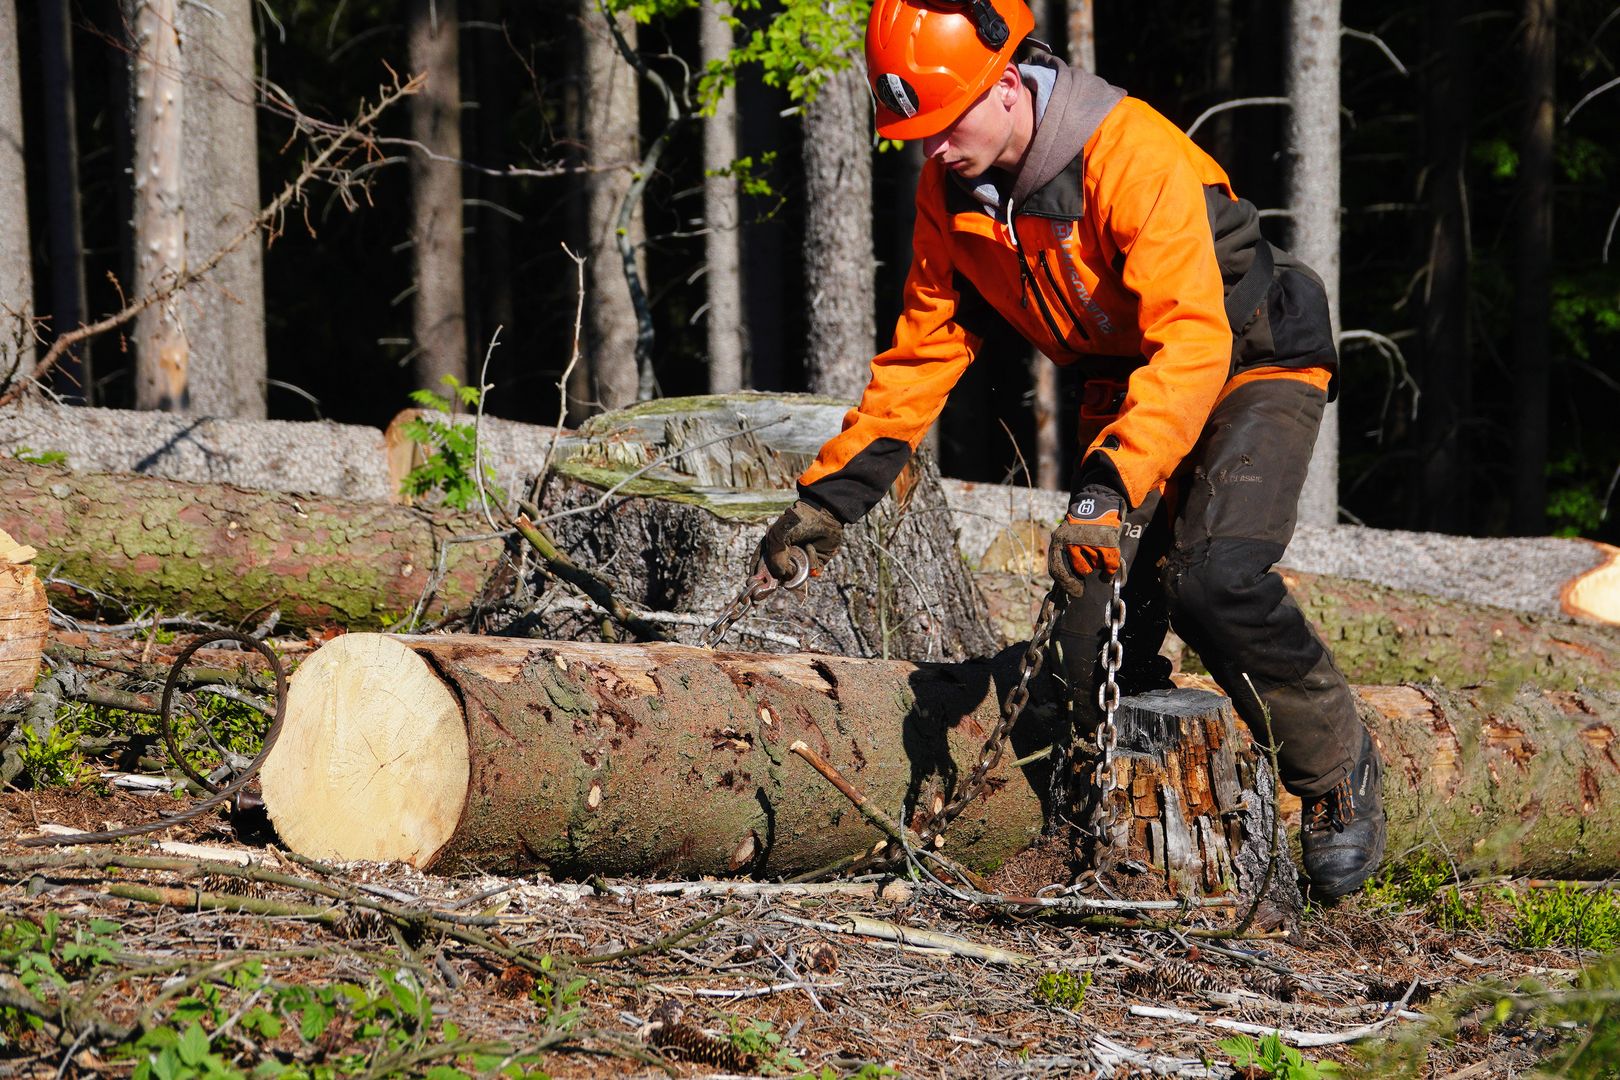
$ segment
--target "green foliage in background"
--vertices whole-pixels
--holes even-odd
[[[1609,952],[1620,946],[1620,902],[1612,892],[1600,889],[1586,889],[1568,882],[1559,882],[1555,887],[1527,889],[1506,894],[1514,908],[1508,936],[1517,947],[1530,949],[1561,947]]]
[[[410,499],[435,493],[442,494],[445,504],[459,511],[467,511],[480,503],[477,475],[477,433],[474,423],[456,423],[456,414],[478,408],[483,396],[481,388],[463,384],[452,374],[440,378],[449,395],[442,395],[430,390],[418,390],[411,393],[410,400],[421,408],[440,415],[419,416],[407,422],[402,431],[405,438],[425,448],[426,460],[408,473],[401,483],[401,493]],[[505,492],[494,483],[495,471],[491,463],[483,462],[483,490],[492,504],[497,506],[505,501]]]
[[[1244,1034],[1220,1040],[1216,1045],[1230,1056],[1238,1069],[1249,1070],[1251,1075],[1282,1080],[1319,1080],[1342,1075],[1343,1069],[1332,1061],[1315,1061],[1305,1058],[1300,1051],[1283,1043],[1277,1032],[1263,1036],[1258,1042],[1252,1036]]]

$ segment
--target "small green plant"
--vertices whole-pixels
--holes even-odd
[[[1484,929],[1491,923],[1482,898],[1475,896],[1472,900],[1456,885],[1448,885],[1440,890],[1426,907],[1426,915],[1439,928],[1450,933]]]
[[[1042,974],[1037,980],[1031,992],[1031,998],[1039,1004],[1078,1011],[1083,1007],[1087,992],[1093,981],[1092,973],[1087,972],[1077,978],[1073,973],[1065,971],[1050,971]]]
[[[403,436],[427,450],[426,460],[406,475],[401,484],[401,494],[413,499],[439,491],[448,506],[463,511],[471,509],[480,499],[477,475],[477,436],[474,424],[455,424],[453,414],[464,408],[477,408],[484,394],[479,387],[464,385],[451,374],[440,379],[450,393],[448,397],[429,390],[416,390],[409,397],[421,408],[447,415],[445,419],[419,415],[403,427]],[[493,503],[505,501],[505,493],[493,484],[494,468],[486,462],[483,466],[484,490]]]
[[[1505,892],[1514,909],[1508,935],[1516,946],[1528,949],[1566,947],[1608,952],[1620,945],[1620,902],[1613,893],[1601,890],[1586,890],[1567,882],[1561,882],[1554,888]]]
[[[546,1026],[555,1031],[568,1032],[575,1028],[584,1014],[580,1000],[589,980],[579,976],[559,983],[553,973],[554,961],[549,954],[541,958],[542,972],[536,979],[529,996],[540,1010]]]
[[[1430,850],[1424,849],[1406,859],[1386,865],[1370,878],[1363,887],[1363,894],[1377,907],[1398,910],[1426,907],[1452,878],[1451,867]]]
[[[50,450],[39,450],[26,446],[18,446],[13,450],[12,457],[19,462],[41,465],[65,465],[67,461],[67,455],[64,451]]]
[[[761,1072],[798,1074],[807,1071],[804,1062],[791,1054],[783,1044],[782,1036],[776,1032],[769,1021],[729,1016],[730,1030],[727,1040],[739,1053],[755,1057]]]
[[[1305,1058],[1298,1049],[1284,1045],[1275,1031],[1257,1041],[1247,1033],[1220,1040],[1217,1047],[1232,1057],[1234,1065],[1239,1069],[1248,1070],[1250,1074],[1277,1080],[1319,1080],[1342,1075],[1342,1067],[1331,1061],[1315,1061]]]
[[[30,724],[23,724],[20,731],[21,739],[20,755],[23,773],[35,787],[67,786],[76,783],[84,770],[84,763],[79,751],[79,739],[77,730],[55,723],[42,735]]]

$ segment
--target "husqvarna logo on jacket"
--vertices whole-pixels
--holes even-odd
[[[1108,315],[1096,301],[1082,279],[1077,264],[1078,252],[1074,251],[1072,242],[1076,231],[1074,222],[1054,220],[1051,224],[1052,234],[1065,256],[1060,260],[1065,281],[1077,309],[1085,311],[1094,321],[1098,329],[1105,334],[1114,333],[1114,328]]]

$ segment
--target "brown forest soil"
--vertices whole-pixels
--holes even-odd
[[[1511,987],[1527,976],[1555,982],[1580,966],[1572,953],[1510,950],[1495,928],[1445,934],[1419,912],[1379,912],[1365,897],[1309,913],[1290,940],[1200,941],[1176,932],[1084,929],[1055,920],[1017,917],[917,890],[903,900],[793,895],[698,897],[661,896],[629,881],[617,896],[543,878],[437,877],[398,865],[350,864],[321,871],[264,847],[242,848],[225,816],[210,816],[117,848],[24,849],[15,841],[48,823],[93,828],[151,820],[175,798],[103,793],[85,787],[0,794],[0,900],[6,921],[60,916],[68,937],[95,917],[116,922],[123,978],[109,980],[80,1014],[126,1025],[160,995],[175,966],[145,976],[134,972],[158,960],[209,963],[257,956],[275,984],[374,984],[380,971],[412,970],[433,1004],[431,1047],[451,1021],[465,1038],[532,1048],[547,1033],[546,1013],[527,992],[534,977],[491,951],[436,935],[402,934],[338,901],[343,918],[333,927],[291,918],[162,907],[107,895],[111,882],[197,888],[197,879],[172,870],[105,869],[85,863],[100,854],[154,855],[153,838],[248,850],[269,869],[360,890],[358,896],[466,915],[482,912],[493,940],[532,960],[550,954],[563,981],[566,958],[643,946],[708,917],[721,916],[683,942],[586,968],[577,1020],[563,1044],[539,1056],[537,1067],[554,1076],[713,1075],[744,1062],[660,1062],[636,1032],[668,1000],[685,1006],[684,1025],[720,1034],[766,1020],[808,1070],[849,1076],[864,1062],[886,1063],[902,1076],[1150,1075],[1123,1063],[1108,1071],[1110,1047],[1168,1075],[1230,1075],[1216,1041],[1230,1034],[1194,1022],[1132,1016],[1131,1006],[1168,1006],[1198,1015],[1324,1034],[1379,1021],[1415,981],[1408,1008],[1421,1011],[1450,989],[1494,979]],[[1432,1047],[1424,1075],[1508,1076],[1532,1066],[1553,1037],[1533,1030],[1463,1021],[1458,1038]],[[133,1062],[108,1059],[106,1042],[74,1040],[49,1027],[0,1040],[0,1075],[129,1075]],[[271,1039],[234,1024],[212,1047],[244,1071],[278,1056],[314,1064],[373,1045],[341,1018],[310,1041],[289,1028]],[[1011,966],[835,931],[841,918],[855,914],[1027,954],[1034,963]],[[1062,859],[1039,849],[1004,869],[992,885],[1021,895],[1062,873]],[[1083,1005],[1070,1009],[1039,1004],[1034,996],[1038,978],[1050,970],[1093,975]],[[327,903],[295,889],[254,883],[250,895],[300,904]],[[104,967],[72,975],[69,988],[44,995],[57,1001],[116,970]],[[1309,1058],[1358,1061],[1350,1047],[1307,1049]],[[44,857],[77,864],[27,873],[23,862]],[[396,1075],[420,1075],[454,1056],[410,1065]],[[248,1004],[226,990],[222,1016]],[[153,1015],[161,1024],[177,1005],[173,995]],[[216,876],[205,887],[219,893],[234,883]],[[0,992],[11,993],[16,980],[0,972]]]

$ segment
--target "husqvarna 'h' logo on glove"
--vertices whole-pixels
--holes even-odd
[[[1083,517],[1089,517],[1094,515],[1096,510],[1096,504],[1094,499],[1090,498],[1084,498],[1078,502],[1074,508],[1075,515]]]
[[[875,92],[880,102],[885,108],[906,118],[914,117],[918,112],[919,100],[915,89],[901,77],[892,73],[882,74],[876,81]]]

